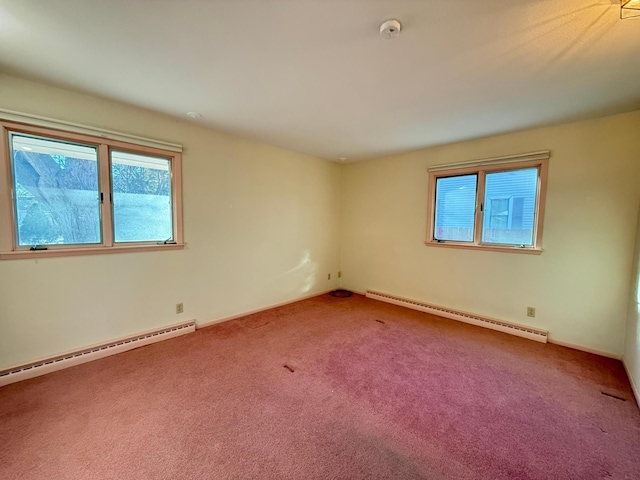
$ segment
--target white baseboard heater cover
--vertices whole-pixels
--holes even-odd
[[[366,297],[428,313],[443,317],[502,332],[544,343],[547,343],[548,337],[547,331],[478,315],[460,311],[445,307],[433,305],[422,302],[375,291],[367,290]]]
[[[0,387],[6,385],[42,375],[66,368],[120,353],[171,338],[190,333],[195,331],[195,321],[187,322],[147,332],[79,350],[73,352],[26,364],[0,371]]]

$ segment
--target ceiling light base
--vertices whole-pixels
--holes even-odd
[[[380,34],[383,38],[388,39],[393,39],[398,36],[402,28],[401,24],[398,20],[393,19],[383,22],[380,26]]]

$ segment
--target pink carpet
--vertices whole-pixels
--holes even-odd
[[[450,479],[640,479],[640,416],[620,362],[556,346],[540,344],[356,296],[342,300],[326,295],[211,327],[185,336],[6,387],[0,389],[0,478],[5,479]]]

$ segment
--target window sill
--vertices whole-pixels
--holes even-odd
[[[518,247],[506,246],[486,245],[466,244],[450,242],[425,241],[425,245],[449,248],[453,248],[473,250],[491,251],[496,252],[514,253],[525,254],[540,255],[543,251],[541,248],[529,247],[522,248]]]
[[[45,250],[22,250],[0,253],[0,260],[27,259],[33,259],[59,257],[73,256],[94,255],[123,253],[156,251],[175,250],[180,250],[184,248],[186,244],[183,243],[179,244],[174,244],[152,245],[148,244],[142,245],[135,245],[104,247],[64,248]]]

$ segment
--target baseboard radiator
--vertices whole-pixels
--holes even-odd
[[[375,291],[367,290],[366,297],[428,313],[474,325],[510,334],[540,342],[547,343],[548,337],[548,331],[533,328],[487,317],[460,311],[445,307],[433,305],[422,302]]]
[[[90,347],[61,355],[0,371],[0,387],[6,385],[42,375],[66,368],[95,360],[175,337],[195,331],[195,321],[190,321],[120,339],[107,343]]]

